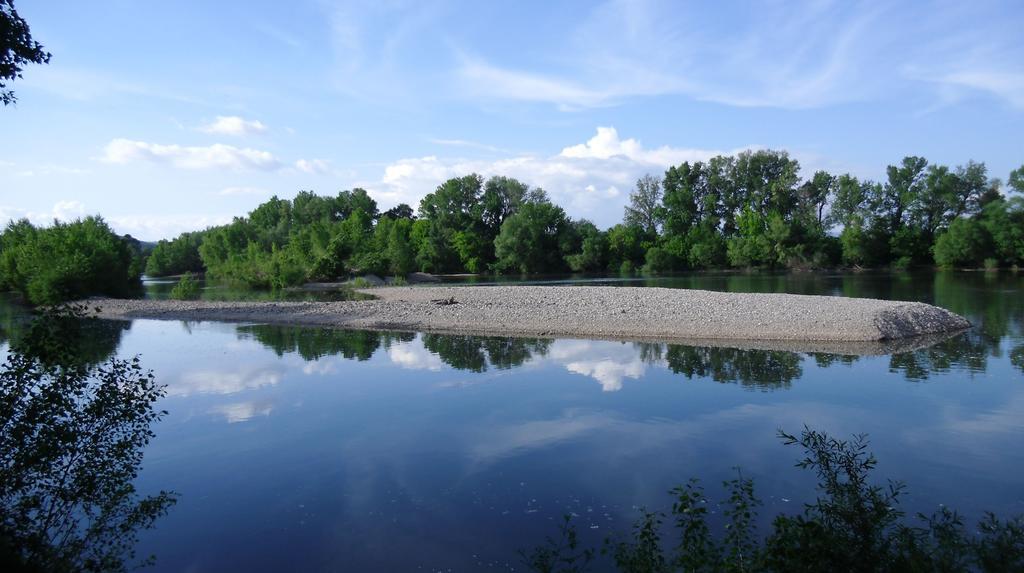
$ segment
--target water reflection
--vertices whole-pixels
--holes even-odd
[[[567,371],[592,378],[606,391],[620,391],[624,380],[642,378],[649,368],[660,368],[689,379],[706,379],[761,390],[785,389],[803,376],[806,360],[822,368],[838,365],[851,366],[870,357],[847,354],[655,343],[526,338],[463,335],[398,333],[258,325],[237,327],[238,338],[257,340],[278,355],[296,354],[307,362],[302,371],[308,374],[330,374],[337,370],[337,364],[323,359],[332,356],[365,362],[379,353],[385,354],[393,365],[412,370],[439,371],[445,368],[475,373],[518,368],[531,364],[556,363]],[[984,373],[989,358],[1001,353],[987,344],[987,337],[976,331],[970,331],[922,349],[890,355],[887,359],[890,371],[902,374],[909,381],[923,381],[940,372]],[[281,373],[271,369],[254,370],[243,367],[224,372],[203,370],[183,375],[180,388],[172,388],[171,393],[229,393],[277,383]],[[1009,350],[1011,362],[1019,369],[1024,358],[1024,345]]]
[[[151,528],[175,501],[175,495],[163,491],[151,496],[138,495],[134,483],[142,463],[143,451],[154,435],[150,427],[166,413],[152,406],[163,396],[163,387],[135,360],[111,360],[96,365],[116,349],[122,327],[74,318],[74,314],[42,315],[13,338],[4,364],[0,366],[0,565],[7,571],[123,571],[136,566],[134,549],[139,531]]]
[[[37,352],[47,352],[46,346],[37,344],[33,340],[46,334],[58,337],[62,342],[61,350],[65,357],[73,357],[83,366],[95,366],[105,361],[116,353],[123,335],[131,329],[131,322],[102,320],[91,318],[60,316],[51,317],[45,324],[45,328],[54,332],[42,333],[43,323],[37,320],[27,309],[0,295],[0,346],[20,347],[24,350],[33,349]],[[46,355],[39,358],[47,359]]]
[[[416,336],[411,333],[396,333],[373,331],[345,330],[326,328],[316,328],[270,325],[247,325],[238,327],[237,331],[240,339],[251,338],[274,350],[279,356],[289,353],[296,353],[307,361],[314,361],[326,356],[340,355],[347,359],[368,360],[382,347],[389,348],[394,342],[411,340]]]

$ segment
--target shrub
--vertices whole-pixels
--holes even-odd
[[[779,571],[845,571],[849,572],[904,571],[1024,571],[1024,516],[1002,521],[990,512],[970,531],[956,512],[944,507],[931,516],[918,515],[919,525],[906,525],[898,507],[905,489],[902,483],[890,481],[884,485],[872,483],[870,474],[877,463],[863,434],[843,441],[805,427],[800,436],[778,433],[786,445],[799,445],[806,453],[796,466],[817,473],[817,500],[804,506],[803,514],[775,516],[768,536],[759,538],[755,526],[761,501],[755,495],[754,482],[737,471],[737,477],[724,483],[728,496],[717,505],[696,479],[670,491],[674,499],[670,512],[644,511],[629,535],[606,538],[601,555],[610,558],[618,571]],[[598,552],[581,547],[569,516],[559,529],[560,537],[528,551],[519,551],[525,565],[532,571],[585,571]],[[719,504],[726,522],[721,533],[717,533],[708,519]],[[667,550],[661,539],[667,534],[664,522],[669,516],[677,534]]]
[[[655,274],[672,271],[677,266],[675,257],[666,250],[660,247],[652,247],[647,250],[646,257],[646,262],[643,268],[643,272],[648,273]]]
[[[997,270],[999,267],[999,259],[989,257],[984,259],[983,263],[985,270]]]
[[[903,271],[908,270],[912,265],[913,261],[910,256],[902,256],[895,260],[892,264],[893,270]]]
[[[181,277],[178,283],[171,289],[170,298],[181,300],[194,300],[199,298],[200,294],[200,288],[198,283],[190,272],[186,272]]]
[[[939,236],[935,244],[934,255],[936,263],[943,267],[956,267],[975,266],[982,262],[984,255],[994,250],[991,237],[983,225],[974,219],[961,219],[954,220],[946,232]]]
[[[135,292],[140,286],[140,272],[131,248],[123,238],[115,234],[101,217],[89,217],[68,223],[56,222],[49,228],[36,228],[26,220],[10,224],[0,236],[0,286],[21,292],[33,305],[54,304],[93,295],[126,296]]]

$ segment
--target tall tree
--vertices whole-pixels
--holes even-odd
[[[810,180],[806,181],[799,189],[798,200],[804,218],[813,223],[821,230],[825,224],[825,208],[831,197],[835,194],[838,183],[838,178],[824,171],[817,171]]]
[[[50,62],[51,54],[43,50],[43,46],[32,38],[28,24],[16,11],[13,0],[0,0],[0,100],[5,106],[15,103],[17,99],[13,91],[7,85],[14,80],[22,78],[22,71],[25,65],[33,63],[38,64],[45,64]]]
[[[691,165],[688,161],[680,165],[671,167],[666,172],[664,178],[662,202],[662,209],[663,225],[666,236],[676,236],[685,235],[698,221],[702,203],[701,198],[707,194],[707,173],[703,163],[697,162]]]
[[[481,202],[481,218],[484,225],[492,236],[492,240],[500,231],[502,224],[507,218],[516,213],[526,199],[529,190],[527,185],[513,178],[502,176],[493,176],[485,182]]]
[[[906,224],[909,210],[911,206],[920,194],[923,185],[927,160],[922,157],[909,156],[904,158],[899,166],[891,165],[887,167],[887,181],[883,187],[883,192],[878,205],[880,217],[887,222],[889,233],[894,234]]]
[[[464,270],[469,262],[483,270],[483,266],[493,260],[492,244],[485,240],[483,225],[479,209],[483,179],[477,173],[462,177],[449,179],[437,187],[435,191],[425,196],[420,202],[419,215],[429,223],[419,257],[422,269],[438,272],[450,272]]]
[[[656,236],[661,225],[661,203],[662,193],[660,180],[648,173],[640,178],[630,196],[630,205],[625,208],[625,221],[627,225],[639,227],[652,237]]]
[[[1007,181],[1008,186],[1015,191],[1020,193],[1024,193],[1024,166],[1022,166],[1011,172]]]

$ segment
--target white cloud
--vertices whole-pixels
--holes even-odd
[[[605,392],[621,391],[624,378],[640,379],[648,369],[634,346],[613,342],[570,340],[556,340],[549,352],[547,359],[565,367],[568,371],[590,377],[597,381]]]
[[[119,138],[111,141],[105,148],[102,160],[110,163],[123,164],[142,161],[167,164],[186,169],[207,169],[224,168],[238,170],[246,169],[267,171],[279,169],[283,164],[270,152],[247,148],[240,148],[224,144],[215,144],[207,146],[183,146],[175,144],[167,145]]]
[[[125,215],[106,217],[104,218],[118,234],[129,234],[141,240],[147,240],[170,239],[184,232],[201,230],[211,226],[223,225],[231,222],[233,215],[229,214],[218,215],[200,214],[155,215],[145,214],[141,215]]]
[[[938,83],[987,92],[1006,101],[1013,106],[1019,108],[1024,108],[1024,72],[1001,71],[977,69],[949,73],[935,79]]]
[[[256,416],[269,416],[273,409],[273,404],[268,402],[256,402],[250,401],[222,405],[215,407],[210,412],[223,415],[228,423],[234,423],[245,422]]]
[[[283,378],[283,372],[281,368],[265,368],[257,370],[228,371],[203,370],[184,373],[179,379],[171,382],[168,386],[167,394],[173,396],[187,396],[195,394],[232,394],[246,390],[277,385]]]
[[[308,160],[304,159],[300,159],[295,162],[295,167],[302,172],[309,174],[324,174],[329,172],[331,168],[329,161],[321,159],[314,159]]]
[[[624,140],[619,137],[617,130],[613,127],[598,127],[596,135],[585,143],[563,148],[560,157],[584,159],[610,159],[614,157],[622,157],[636,162],[649,164],[663,168],[689,161],[706,161],[715,156],[724,153],[720,151],[678,148],[664,146],[654,149],[645,149],[637,139],[629,138]]]
[[[591,219],[598,225],[609,226],[620,221],[629,192],[638,178],[648,173],[659,175],[668,167],[686,161],[702,161],[719,154],[735,153],[741,150],[726,151],[680,148],[665,146],[649,149],[633,138],[621,139],[615,127],[599,127],[594,136],[584,143],[565,147],[559,154],[552,156],[521,154],[503,158],[487,159],[444,158],[433,155],[417,158],[400,159],[386,166],[380,181],[358,183],[370,191],[384,208],[402,202],[416,206],[421,198],[446,179],[475,172],[487,177],[494,175],[507,175],[548,191],[553,201],[564,207],[571,216]]]
[[[566,369],[572,372],[593,378],[599,382],[605,392],[617,391],[622,389],[623,378],[639,379],[647,369],[641,360],[635,359],[624,363],[606,359],[594,361],[578,361],[567,364]]]
[[[1024,107],[1024,53],[1016,39],[1021,19],[1008,17],[1005,4],[945,4],[923,8],[888,3],[820,2],[816,1],[783,3],[766,10],[741,10],[722,19],[720,11],[672,2],[640,1],[606,1],[579,16],[574,24],[556,38],[537,38],[537,42],[548,41],[543,50],[556,56],[532,63],[520,53],[493,62],[456,48],[455,95],[485,100],[551,104],[566,111],[617,105],[634,98],[671,95],[739,107],[814,108],[855,101],[907,98],[902,90],[950,86],[987,92],[1019,108]],[[929,70],[925,77],[905,72],[917,68]]]
[[[614,90],[587,89],[557,77],[549,77],[535,73],[504,69],[476,60],[471,60],[464,63],[457,72],[464,85],[469,89],[469,95],[480,97],[536,102],[556,103],[567,109],[578,107],[595,107],[608,104],[617,96]]]
[[[440,358],[423,347],[421,339],[414,342],[397,344],[392,345],[388,350],[388,355],[391,361],[402,368],[416,370],[422,370],[439,371],[443,368],[444,364]]]
[[[49,226],[55,219],[64,222],[84,217],[86,213],[84,204],[75,200],[63,200],[56,202],[50,211],[34,211],[0,205],[0,221],[5,225],[9,222],[25,218],[36,225]]]
[[[554,68],[526,71],[507,65],[495,64],[473,56],[464,56],[455,74],[462,92],[476,98],[547,103],[569,110],[615,105],[632,98],[676,94],[729,105],[804,108],[863,98],[871,87],[885,86],[864,73],[878,70],[866,63],[883,48],[865,42],[866,33],[876,33],[881,10],[822,3],[751,12],[747,18],[740,14],[727,28],[721,25],[716,11],[688,9],[676,3],[636,2],[605,2],[586,15],[550,50],[559,54]]]
[[[105,220],[117,234],[129,234],[141,240],[155,240],[175,237],[183,232],[199,230],[212,226],[227,224],[232,220],[232,215],[187,214],[175,215],[144,215],[103,216]],[[49,226],[55,219],[66,222],[89,215],[85,204],[73,200],[57,201],[51,211],[32,211],[0,205],[0,224],[5,225],[11,221],[26,218],[38,226]]]
[[[81,202],[73,200],[58,201],[54,206],[53,211],[54,218],[64,221],[72,220],[78,218],[83,217],[85,213],[85,207]]]
[[[302,368],[303,373],[307,375],[317,375],[322,376],[335,374],[338,370],[338,365],[336,362],[324,357],[317,360],[306,362]]]
[[[217,116],[216,120],[199,128],[202,132],[213,134],[238,136],[262,134],[268,130],[267,126],[258,120],[247,120],[238,116]]]

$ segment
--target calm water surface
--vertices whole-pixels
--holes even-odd
[[[585,537],[594,540],[629,527],[639,507],[667,507],[667,489],[697,475],[713,491],[739,467],[756,481],[765,518],[779,511],[797,512],[813,495],[813,476],[792,468],[799,451],[780,445],[775,430],[799,431],[804,424],[836,434],[868,433],[880,462],[878,475],[906,480],[910,494],[903,509],[932,512],[940,503],[955,506],[972,518],[987,508],[1002,514],[1024,513],[1024,275],[951,273],[914,275],[706,275],[635,281],[586,279],[598,283],[857,296],[930,302],[963,314],[976,325],[969,332],[928,349],[900,355],[863,357],[579,340],[493,338],[141,320],[112,327],[104,344],[121,356],[138,355],[168,388],[160,406],[170,413],[157,425],[138,484],[142,493],[171,488],[181,495],[177,505],[140,539],[139,555],[157,554],[156,571],[295,570],[522,570],[515,550],[540,544],[562,514],[574,513]]]

